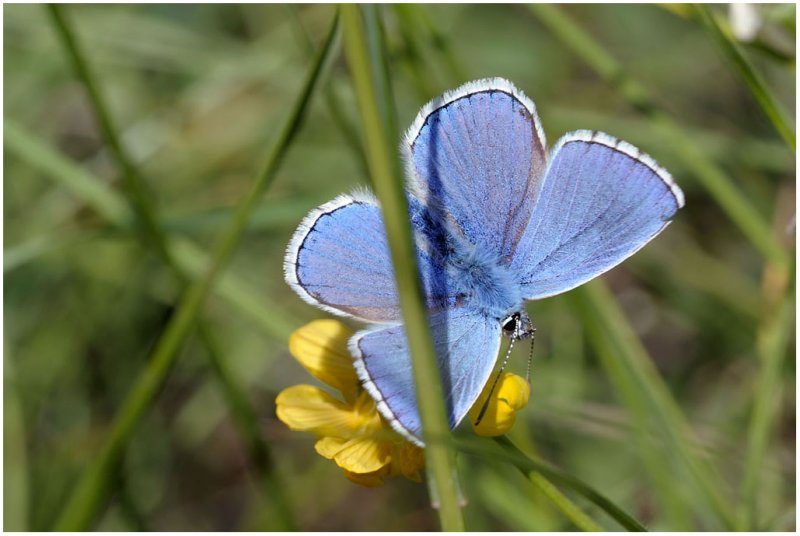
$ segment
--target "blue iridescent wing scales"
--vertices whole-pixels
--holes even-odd
[[[433,101],[424,107],[407,133],[402,147],[407,165],[407,176],[410,192],[430,208],[431,212],[454,232],[461,234],[475,246],[490,252],[503,264],[507,264],[528,221],[537,195],[546,159],[545,139],[533,103],[509,82],[502,79],[488,79],[470,83]]]
[[[430,324],[443,385],[450,428],[455,427],[471,408],[487,381],[495,364],[500,344],[500,325],[477,310],[466,307],[443,312],[430,317]],[[360,379],[378,404],[378,409],[394,429],[410,440],[421,445],[421,426],[417,407],[416,392],[404,328],[399,325],[359,332],[350,341],[350,349]]]
[[[399,322],[401,315],[394,275],[380,208],[371,196],[363,194],[341,196],[311,212],[301,223],[290,242],[284,262],[285,277],[290,286],[306,301],[332,313],[378,323]],[[417,259],[429,308],[437,310],[448,305],[447,290],[444,271],[428,253],[418,248]]]
[[[683,194],[666,171],[633,146],[598,132],[578,131],[564,136],[554,147],[538,199],[510,266],[519,275],[524,297],[529,300],[547,297],[572,289],[617,265],[642,247],[664,229],[678,209],[683,205]]]

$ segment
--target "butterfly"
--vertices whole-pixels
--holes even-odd
[[[636,252],[663,230],[684,202],[683,194],[668,172],[637,148],[603,133],[581,130],[565,134],[548,153],[545,136],[533,102],[506,79],[496,78],[472,81],[424,105],[402,140],[401,152],[405,162],[408,202],[418,264],[451,428],[457,426],[475,402],[495,368],[502,334],[519,336],[532,331],[524,302],[561,294],[599,276]],[[284,262],[285,279],[302,299],[326,311],[372,323],[373,327],[355,334],[348,343],[358,376],[391,426],[410,441],[423,445],[411,363],[381,210],[376,199],[370,193],[358,192],[338,197],[308,213],[290,240]]]

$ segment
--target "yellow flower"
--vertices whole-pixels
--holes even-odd
[[[488,437],[503,435],[511,429],[515,421],[515,413],[527,405],[530,394],[530,386],[524,378],[509,372],[503,372],[500,377],[480,423],[476,427],[475,423],[486,400],[494,380],[493,376],[487,384],[478,399],[469,412],[468,416],[477,435]]]
[[[385,477],[400,475],[415,481],[421,481],[419,471],[424,465],[424,451],[400,436],[379,415],[375,402],[359,384],[346,343],[353,334],[347,327],[335,320],[316,320],[295,331],[289,338],[289,351],[312,375],[341,393],[342,400],[317,387],[306,385],[297,385],[283,390],[276,399],[278,418],[293,430],[310,432],[319,437],[314,449],[323,457],[334,460],[348,478],[357,483],[373,487],[383,485]]]
[[[420,472],[425,462],[423,450],[397,434],[379,414],[375,402],[361,386],[353,366],[347,343],[353,334],[347,327],[335,320],[315,320],[293,332],[289,340],[289,351],[314,377],[341,393],[341,399],[320,388],[309,385],[296,385],[283,390],[276,399],[277,417],[292,430],[314,433],[318,439],[314,447],[318,454],[335,462],[350,480],[362,485],[373,487],[383,485],[385,477],[401,475],[417,482],[421,481]],[[504,371],[500,377],[480,424],[474,425],[494,381],[493,376],[470,411],[469,418],[476,433],[482,436],[496,436],[504,434],[513,426],[516,412],[527,404],[530,393],[528,382],[519,376]]]

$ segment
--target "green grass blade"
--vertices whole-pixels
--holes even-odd
[[[256,290],[242,278],[237,277],[232,271],[228,270],[221,274],[219,280],[213,288],[213,292],[227,301],[238,310],[252,319],[261,327],[263,332],[275,340],[284,343],[288,340],[289,334],[301,323],[300,319],[295,318],[269,297]],[[175,256],[176,264],[182,271],[194,279],[201,278],[211,265],[212,260],[207,253],[197,244],[187,239],[178,238],[170,241],[168,246]]]
[[[104,137],[122,173],[131,206],[138,216],[144,241],[157,251],[169,267],[173,270],[184,285],[189,281],[184,270],[179,267],[169,245],[167,236],[163,230],[143,178],[130,158],[117,135],[117,130],[97,84],[68,21],[63,16],[60,6],[49,5],[50,13],[70,59],[78,76],[85,88]],[[278,529],[291,530],[295,527],[292,513],[271,461],[269,447],[253,425],[256,420],[256,413],[250,405],[244,392],[227,371],[223,358],[216,346],[213,335],[204,320],[199,319],[198,329],[212,366],[212,371],[217,377],[219,384],[249,448],[252,460],[264,482],[266,490],[275,506],[274,511]]]
[[[396,149],[395,131],[386,124],[385,114],[392,114],[393,103],[389,102],[380,103],[378,99],[388,94],[387,81],[376,87],[375,80],[385,74],[382,57],[370,57],[362,13],[358,5],[342,5],[342,10],[345,28],[345,50],[360,109],[366,150],[373,183],[378,197],[381,201],[386,228],[412,360],[420,414],[426,442],[427,471],[433,499],[439,504],[439,513],[442,529],[448,531],[463,530],[464,526],[459,503],[459,490],[453,453],[446,438],[450,436],[445,411],[442,387],[417,269],[411,230]]]
[[[421,41],[416,35],[418,27],[413,19],[413,8],[411,4],[396,4],[392,6],[398,22],[398,28],[403,40],[405,57],[418,96],[425,101],[432,99],[436,94],[435,79],[426,68],[424,59],[426,51],[421,47]]]
[[[496,445],[477,437],[463,438],[458,438],[456,444],[459,451],[472,455],[481,456],[510,463],[526,474],[537,473],[552,482],[575,492],[599,507],[628,531],[643,532],[647,530],[642,524],[601,493],[579,479],[536,457],[524,454],[505,436],[495,438]]]
[[[753,406],[747,432],[747,443],[742,491],[743,508],[741,512],[745,528],[749,530],[765,530],[759,517],[759,485],[765,461],[768,455],[767,448],[780,407],[780,402],[784,395],[785,381],[781,374],[788,350],[796,317],[794,269],[786,270],[768,265],[765,269],[764,300],[766,305],[762,320],[757,333],[756,350],[759,361],[759,367]]]
[[[624,401],[634,415],[640,410],[638,400],[645,401],[670,449],[682,463],[696,488],[705,499],[707,505],[726,529],[737,528],[737,522],[731,506],[721,494],[722,483],[705,463],[697,458],[692,447],[691,433],[686,419],[609,290],[601,280],[595,280],[571,292],[576,311],[586,328],[590,339],[615,386],[622,392]]]
[[[51,251],[68,247],[81,240],[88,238],[90,233],[82,230],[80,231],[62,231],[58,236],[51,234],[43,234],[13,245],[6,245],[3,250],[3,272],[6,274],[15,270],[41,256],[46,254]]]
[[[346,144],[356,159],[365,178],[368,177],[368,166],[362,145],[356,128],[344,112],[344,107],[333,83],[327,82],[324,92],[324,97],[327,109]],[[287,10],[301,40],[301,44],[310,58],[315,54],[314,45],[310,35],[298,16],[295,5],[287,5]]]
[[[412,25],[411,30],[427,35],[426,39],[440,57],[442,66],[438,68],[445,72],[448,80],[456,84],[460,84],[469,79],[465,68],[452,49],[448,36],[441,32],[435,23],[427,5],[423,4],[397,4],[396,8],[408,12],[408,23]]]
[[[665,517],[669,521],[671,528],[678,530],[687,530],[691,527],[689,509],[680,494],[683,482],[675,479],[674,471],[664,459],[664,454],[658,447],[651,431],[652,416],[642,392],[627,376],[624,363],[619,360],[608,359],[603,363],[619,394],[626,403],[636,425],[632,431],[636,447],[653,485],[653,493],[660,498]],[[591,341],[597,349],[598,341]]]
[[[277,476],[273,455],[261,432],[258,417],[249,400],[229,369],[223,352],[208,326],[204,323],[198,325],[199,335],[206,348],[212,355],[210,363],[214,370],[214,375],[233,415],[244,434],[247,446],[258,474],[267,476],[262,479],[266,494],[274,503],[271,513],[279,519],[273,526],[288,531],[298,530],[284,484]]]
[[[53,178],[93,208],[99,215],[119,228],[130,229],[134,221],[134,215],[124,198],[118,195],[100,180],[88,173],[82,167],[43,144],[38,137],[11,119],[7,118],[4,121],[4,146],[14,155],[26,162],[35,164],[36,168]]]
[[[194,281],[181,299],[163,334],[158,340],[145,369],[135,382],[114,422],[112,430],[101,450],[85,471],[66,504],[56,524],[56,530],[68,531],[85,529],[94,517],[102,501],[122,449],[145,411],[157,393],[216,280],[231,257],[245,229],[249,215],[272,180],[298,130],[325,68],[335,53],[339,26],[337,17],[332,26],[325,45],[308,73],[303,86],[267,157],[265,166],[239,205],[232,220],[214,249],[211,266],[203,277]]]
[[[360,6],[363,22],[364,44],[363,50],[367,53],[370,70],[372,85],[375,95],[375,100],[387,139],[393,141],[398,131],[397,126],[397,117],[388,64],[385,48],[383,24],[380,16],[382,8],[375,4],[364,4]]]
[[[583,512],[551,482],[545,477],[537,472],[531,472],[528,477],[534,485],[552,502],[556,505],[559,510],[577,527],[585,532],[602,532],[605,530]]]
[[[747,452],[743,490],[743,496],[745,501],[746,527],[750,530],[761,530],[757,516],[758,506],[758,481],[766,455],[768,441],[772,427],[784,389],[781,368],[787,354],[795,313],[794,299],[787,297],[781,305],[774,318],[764,327],[759,335],[759,356],[762,363],[747,438]]]
[[[5,148],[32,168],[60,184],[100,215],[106,218],[121,232],[128,233],[132,230],[133,214],[123,196],[94,175],[25,128],[10,119],[4,121],[6,132],[13,132],[5,137]],[[226,271],[212,291],[238,310],[254,320],[270,336],[279,341],[285,341],[292,330],[300,322],[283,312],[279,315],[275,314],[278,305],[269,303],[269,296],[263,296],[232,271]],[[170,254],[183,279],[195,279],[201,277],[211,264],[211,259],[205,249],[185,238],[175,238],[167,241]],[[4,269],[11,270],[54,242],[46,237],[40,237],[20,247],[4,250]],[[73,241],[78,241],[82,237],[70,235],[66,244],[62,243],[58,247],[67,247]]]
[[[792,151],[796,151],[796,135],[788,113],[770,90],[759,74],[743,54],[731,37],[723,32],[717,23],[714,15],[707,6],[700,4],[694,4],[694,8],[704,26],[715,40],[723,53],[739,72],[760,105],[778,132]]]
[[[3,429],[4,439],[3,460],[4,464],[3,485],[5,493],[3,499],[3,531],[24,531],[29,530],[29,489],[28,485],[29,473],[28,456],[26,443],[25,422],[22,405],[18,393],[18,387],[15,383],[14,367],[7,347],[4,352]]]
[[[631,105],[649,118],[701,184],[764,257],[780,264],[787,263],[786,252],[774,238],[766,221],[716,164],[710,160],[694,142],[657,104],[647,89],[631,77],[619,62],[557,6],[548,4],[534,4],[529,6],[542,23],[546,26],[604,79],[614,86]]]
[[[62,12],[63,6],[56,4],[47,4],[50,17],[78,77],[86,90],[101,131],[115,160],[121,169],[124,185],[141,227],[145,235],[157,248],[163,258],[169,259],[165,238],[158,221],[155,209],[142,179],[139,175],[122,147],[110,114],[93,75],[75,36],[71,25]]]

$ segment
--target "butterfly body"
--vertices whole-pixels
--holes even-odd
[[[683,203],[683,193],[664,169],[631,145],[601,133],[577,130],[562,137],[548,153],[534,104],[506,80],[494,78],[470,83],[423,106],[400,146],[406,166],[407,196],[419,270],[451,427],[459,423],[476,400],[494,368],[502,334],[518,339],[532,336],[534,330],[524,308],[526,302],[566,292],[616,266],[660,233]],[[375,326],[355,334],[349,345],[359,377],[389,423],[409,440],[422,445],[411,361],[379,202],[368,194],[343,195],[312,211],[299,226],[288,247],[284,265],[287,282],[303,299],[329,312],[371,322]]]
[[[523,306],[522,292],[513,274],[505,267],[501,265],[498,258],[492,253],[471,244],[464,244],[459,248],[450,252],[440,261],[445,265],[448,279],[456,295],[458,303],[469,304],[482,312],[488,317],[499,321]]]

